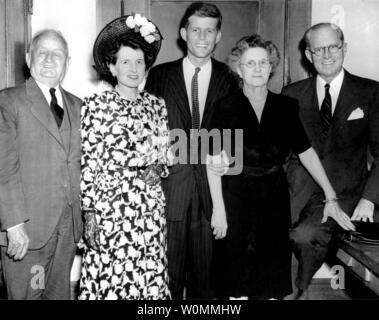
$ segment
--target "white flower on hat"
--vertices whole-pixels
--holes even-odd
[[[142,37],[146,37],[150,32],[147,30],[146,26],[142,26],[140,29],[140,33]]]
[[[150,32],[155,32],[156,30],[156,28],[154,24],[150,22],[148,22],[147,27]]]
[[[150,44],[154,42],[155,41],[155,37],[153,35],[149,35],[143,38]]]
[[[136,24],[134,20],[133,16],[129,16],[126,20],[126,24],[130,29],[134,29]]]
[[[155,26],[150,22],[148,22],[148,23],[144,25],[140,28],[140,32],[143,37],[145,37],[151,33],[155,32],[156,30]]]
[[[145,25],[149,23],[146,17],[142,16],[141,21],[141,26]]]
[[[140,14],[135,14],[134,19],[135,24],[139,26],[143,25],[144,19],[143,21],[144,16],[143,18]],[[145,19],[147,22],[146,18]]]
[[[160,39],[160,36],[156,29],[155,25],[147,20],[147,18],[138,13],[133,16],[129,16],[126,20],[125,22],[127,26],[131,29],[135,29],[136,32],[140,32],[141,36],[150,44],[154,42],[155,41]]]

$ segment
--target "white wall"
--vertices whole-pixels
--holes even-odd
[[[68,41],[71,59],[71,63],[67,74],[63,83],[64,88],[82,98],[97,90],[96,73],[92,68],[93,63],[92,56],[92,47],[96,37],[96,1],[92,0],[34,0],[34,8],[32,18],[32,33],[44,28],[52,28],[60,30]]]
[[[357,75],[374,79],[379,81],[379,0],[313,0],[312,5],[312,24],[320,22],[334,22],[343,29],[348,50],[344,65],[347,70]]]

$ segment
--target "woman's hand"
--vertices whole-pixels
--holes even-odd
[[[93,248],[91,249],[99,250],[100,240],[100,234],[98,225],[96,221],[95,212],[91,211],[84,211],[84,220],[85,218],[84,225],[84,239],[88,247]]]
[[[333,218],[344,230],[351,231],[355,231],[355,227],[352,223],[349,217],[340,207],[337,201],[338,200],[329,200],[327,201],[326,201],[323,213],[323,218],[321,222],[325,223],[329,217]]]
[[[213,156],[207,155],[206,160],[207,167],[209,168],[212,173],[218,176],[223,176],[228,171],[230,162],[228,157],[225,151],[223,149],[220,154],[215,156]]]
[[[227,224],[226,213],[224,208],[217,208],[213,207],[213,211],[211,219],[211,227],[213,230],[213,236],[214,234],[216,240],[224,238],[226,235],[228,226]]]
[[[147,184],[151,186],[158,185],[156,184],[160,183],[161,178],[160,175],[163,170],[163,165],[157,164],[153,164],[155,165],[149,165],[143,173],[142,176],[146,183]]]

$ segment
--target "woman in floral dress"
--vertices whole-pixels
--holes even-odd
[[[144,79],[146,70],[152,66],[160,49],[161,37],[157,28],[145,18],[138,15],[122,17],[111,22],[101,31],[94,45],[94,58],[97,70],[101,75],[116,79],[117,83],[114,90],[92,95],[84,100],[82,111],[82,162],[81,199],[85,223],[82,268],[79,299],[169,299],[166,247],[166,222],[164,214],[165,200],[159,180],[167,176],[169,137],[166,108],[164,101],[144,91],[139,92],[138,87]]]

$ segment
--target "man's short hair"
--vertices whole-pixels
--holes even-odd
[[[310,48],[310,33],[324,28],[328,28],[328,27],[336,31],[340,40],[341,40],[342,44],[344,43],[344,35],[342,30],[340,27],[333,23],[326,22],[322,22],[314,25],[307,29],[304,35],[304,39],[306,46],[307,49]]]
[[[66,56],[66,58],[69,54],[68,44],[65,38],[61,32],[57,30],[51,29],[44,29],[39,31],[33,36],[29,48],[29,53],[31,53],[35,50],[38,45],[38,42],[43,38],[51,36],[57,38],[63,45]]]
[[[217,7],[216,5],[210,3],[200,2],[195,2],[188,6],[182,19],[180,24],[180,28],[187,28],[189,24],[189,19],[191,16],[206,17],[214,18],[218,19],[217,28],[219,30],[220,30],[222,21],[222,15],[220,11]]]

